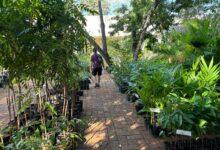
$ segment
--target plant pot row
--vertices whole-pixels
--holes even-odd
[[[75,104],[73,118],[78,118],[79,119],[80,118],[83,111],[83,101],[82,100],[78,100],[78,102],[77,100]],[[71,119],[71,118],[70,117],[70,119]]]
[[[20,121],[20,126],[24,126],[27,122],[32,121],[37,122],[41,119],[39,109],[37,104],[31,104],[29,107],[24,110],[24,112],[19,115],[19,119],[17,115],[14,120],[9,123],[11,129],[9,131],[5,131],[3,138],[4,143],[8,145],[11,140],[13,132],[17,130],[17,119],[21,120]],[[89,86],[90,80],[84,80],[79,82],[80,88],[78,91],[70,91],[68,94],[70,98],[69,101],[68,108],[69,108],[67,113],[69,118],[67,119],[71,120],[75,118],[80,118],[81,115],[83,110],[83,101],[79,97],[84,95],[84,91],[82,90],[88,90]],[[57,114],[62,114],[64,100],[62,97],[63,87],[62,85],[58,85],[53,88],[54,89],[49,89],[49,94],[50,96],[54,96],[54,99],[49,100],[48,102],[52,104],[55,108]],[[40,121],[39,123],[35,123],[29,127],[28,126],[28,130],[30,133],[34,133],[36,129],[40,129]],[[49,119],[49,120],[53,119],[53,117],[51,113],[47,108],[43,113],[45,118]],[[71,102],[73,102],[71,99],[74,99],[74,104],[71,107]],[[73,110],[73,114],[71,117],[71,110]],[[45,98],[47,97],[42,97]]]
[[[89,79],[87,79],[79,81],[79,84],[80,90],[89,90],[89,84],[91,83]]]
[[[26,124],[24,123],[30,120],[40,120],[40,113],[39,113],[37,104],[31,104],[29,108],[25,109],[25,111],[24,112],[20,114],[19,121],[20,119],[20,125],[23,126]],[[77,99],[75,104],[73,118],[81,118],[79,117],[81,116],[83,109],[83,101],[81,100],[79,100],[79,96],[77,96]],[[55,109],[57,110],[58,114],[60,113],[61,115],[62,111],[63,99],[59,99],[60,103],[59,103],[55,105]],[[4,143],[8,143],[10,141],[12,132],[11,134],[10,132],[5,134],[4,133],[3,139]],[[14,120],[10,121],[9,123],[10,127],[11,125],[15,130],[17,125],[16,119],[17,121],[18,117],[17,115]],[[34,127],[30,127],[27,129],[31,132],[34,132],[36,128],[40,129],[40,121],[39,124],[35,124]],[[52,119],[52,117],[49,112],[49,111],[46,110],[44,113],[46,116],[44,116],[48,119]],[[68,118],[71,119],[73,119],[72,118]]]
[[[149,113],[142,111],[141,111],[144,107],[144,105],[140,102],[138,101],[139,97],[137,93],[135,93],[129,92],[127,95],[127,100],[131,102],[135,102],[135,109],[138,114],[144,116],[145,124],[146,128],[149,129],[154,137],[159,137],[159,135],[161,131],[161,127],[158,125],[157,120],[157,113]]]
[[[160,126],[159,126],[157,122],[157,119],[156,115],[158,114],[152,113],[154,114],[150,113],[146,113],[144,118],[145,122],[145,124],[146,128],[150,130],[152,135],[155,137],[159,137],[161,131],[162,131]]]
[[[190,138],[186,139],[186,138],[181,139],[178,137],[177,136],[176,140],[169,141],[165,141],[164,143],[165,145],[165,149],[168,150],[219,150],[220,148],[220,137],[216,137],[208,138],[206,137],[198,139],[198,140]]]
[[[199,149],[206,150],[220,150],[220,137],[211,138],[207,138],[207,135],[205,138],[201,138],[197,140],[192,138],[184,139],[178,138],[175,140],[169,140],[164,142],[165,149],[168,150],[201,150]],[[154,112],[148,113],[140,110],[143,110],[144,106],[141,102],[138,101],[138,95],[134,93],[128,92],[127,96],[127,100],[131,102],[135,102],[135,106],[136,112],[140,115],[144,116],[144,118],[145,124],[147,129],[149,129],[154,137],[159,137],[162,130],[163,131],[165,132],[163,133],[167,135],[167,137],[173,136],[176,137],[178,136],[170,133],[172,132],[162,129],[158,124],[157,117],[158,112]]]

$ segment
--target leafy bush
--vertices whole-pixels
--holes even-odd
[[[208,66],[202,56],[195,62],[190,70],[182,70],[180,76],[178,77],[181,82],[177,82],[172,90],[167,97],[167,101],[162,111],[159,115],[159,120],[160,124],[163,128],[173,132],[177,129],[183,129],[192,131],[194,136],[199,136],[205,134],[219,126],[219,114],[220,112],[218,108],[219,104],[218,94],[215,88],[216,83],[220,76],[220,67],[217,65],[213,65],[213,59]]]
[[[190,65],[191,67],[193,61],[198,57],[202,55],[204,55],[205,59],[210,61],[213,56],[215,59],[215,63],[216,63],[220,62],[219,55],[219,28],[216,19],[204,19],[202,20],[196,19],[194,20],[190,20],[185,22],[180,28],[176,30],[172,30],[169,32],[167,32],[163,38],[162,42],[160,43],[155,44],[153,48],[153,51],[160,53],[173,58],[173,61],[183,62],[186,66],[190,68]]]
[[[47,120],[46,124],[42,124],[41,125],[39,121],[33,121],[29,122],[26,126],[24,126],[17,131],[14,131],[12,137],[11,141],[9,141],[5,143],[5,147],[3,146],[6,149],[13,149],[17,150],[22,149],[32,149],[36,150],[41,149],[59,149],[74,148],[74,144],[75,146],[79,141],[83,141],[84,140],[83,136],[83,132],[85,127],[85,123],[78,119],[74,119],[70,121],[71,123],[69,124],[65,117],[56,117],[51,120]],[[34,129],[34,133],[29,129]]]
[[[111,58],[113,63],[115,64],[113,65],[119,65],[125,62],[131,61],[132,59],[132,53],[131,48],[132,42],[130,38],[128,37],[112,37],[108,39],[108,48],[109,54]]]
[[[214,130],[220,125],[219,119],[220,113],[219,109],[220,103],[216,89],[216,84],[220,76],[220,67],[214,64],[214,59],[211,60],[209,64],[207,64],[204,57],[198,57],[194,62],[190,68],[185,68],[184,65],[178,64],[173,65],[156,60],[141,60],[124,64],[113,69],[113,73],[117,83],[128,82],[129,89],[139,95],[139,102],[145,106],[141,111],[151,113],[150,108],[159,108],[160,111],[157,122],[167,134],[174,134],[178,128],[192,131],[193,136],[197,137],[205,134],[218,133]]]

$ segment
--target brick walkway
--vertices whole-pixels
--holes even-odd
[[[160,150],[164,149],[162,141],[153,137],[150,132],[145,128],[144,121],[141,116],[137,116],[134,108],[133,104],[128,102],[125,95],[119,93],[118,89],[109,75],[105,73],[101,82],[101,89],[95,89],[93,84],[89,87],[91,87],[89,91],[85,92],[85,97],[83,98],[84,104],[84,111],[85,115],[89,117],[89,126],[86,132],[86,140],[85,144],[77,149],[82,150],[89,149],[112,150]]]
[[[0,129],[6,125],[7,125],[7,124],[9,121],[9,116],[8,111],[7,100],[6,96],[7,98],[7,90],[2,88],[0,88]]]

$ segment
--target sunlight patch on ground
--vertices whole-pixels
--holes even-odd
[[[118,105],[122,104],[120,100],[119,98],[119,100],[115,100],[113,103],[113,105]]]
[[[93,123],[88,126],[91,126],[87,129],[86,133],[87,133],[85,137],[86,141],[85,145],[89,147],[91,147],[95,148],[99,147],[99,143],[103,141],[106,141],[107,139],[106,124],[111,124],[111,120],[106,121],[108,122],[103,121],[102,123],[101,121]]]
[[[130,116],[133,114],[133,113],[134,112],[130,112],[125,115]]]
[[[130,129],[135,129],[141,126],[137,123],[136,123],[132,125],[131,125]]]

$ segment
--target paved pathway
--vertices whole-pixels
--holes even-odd
[[[118,89],[109,75],[105,73],[101,82],[101,89],[95,89],[93,84],[89,87],[91,87],[89,91],[85,92],[85,97],[83,97],[84,105],[84,111],[85,115],[90,117],[89,122],[89,126],[86,132],[86,140],[85,144],[77,149],[82,150],[88,149],[113,150],[160,150],[164,150],[162,141],[153,137],[150,132],[145,128],[144,121],[141,116],[137,116],[134,108],[133,104],[127,101],[125,95],[119,93]]]
[[[7,102],[7,89],[0,88],[0,129],[6,125],[7,125],[7,124],[9,121],[8,107]]]

